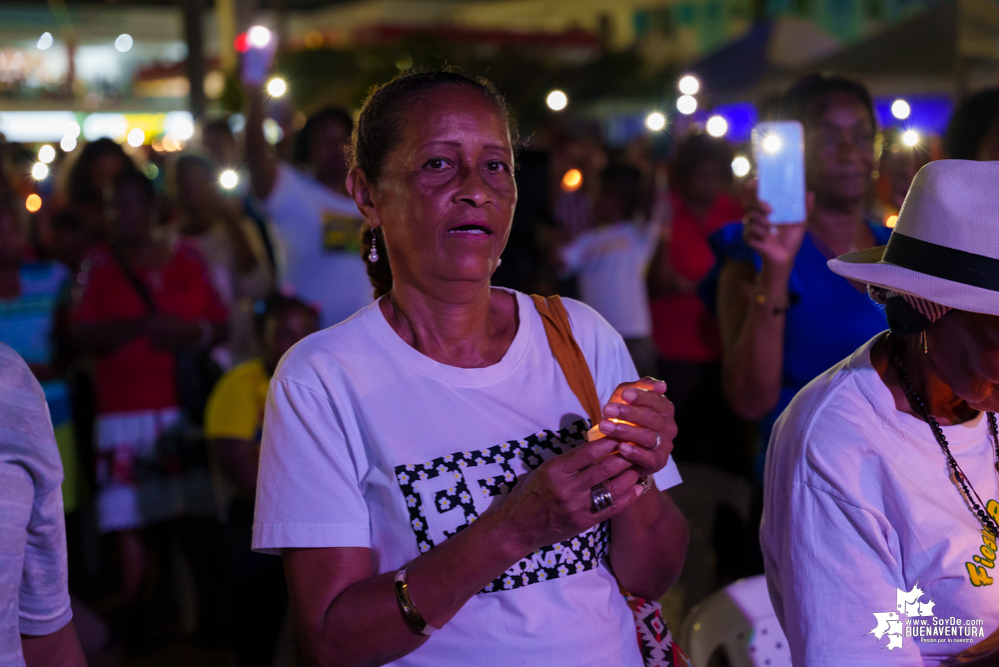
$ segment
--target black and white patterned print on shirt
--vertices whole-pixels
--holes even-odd
[[[510,492],[519,476],[537,468],[545,461],[585,443],[588,421],[581,420],[557,432],[541,431],[520,440],[511,440],[486,449],[445,455],[425,463],[396,466],[395,473],[409,511],[410,521],[420,552],[424,553],[473,523],[494,501],[493,497]],[[520,560],[479,593],[486,593],[517,588],[594,569],[607,552],[609,540],[608,524],[604,522],[571,539],[542,548]]]

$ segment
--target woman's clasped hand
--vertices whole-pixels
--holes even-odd
[[[676,433],[672,403],[664,396],[665,382],[644,377],[636,382],[620,384],[604,411],[605,419],[598,425],[606,437],[582,445],[567,453],[552,458],[517,483],[499,510],[504,516],[506,525],[515,531],[513,538],[522,544],[525,553],[575,536],[597,524],[618,515],[642,495],[645,489],[640,481],[665,467],[672,449],[672,440]],[[594,505],[592,488],[602,483],[611,496],[610,506],[598,511]]]

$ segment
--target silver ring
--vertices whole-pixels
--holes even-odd
[[[592,512],[597,513],[612,507],[613,502],[612,496],[606,488],[603,483],[599,483],[591,489]]]
[[[661,434],[657,433],[657,439],[655,444],[651,449],[651,451],[655,451],[661,444]]]

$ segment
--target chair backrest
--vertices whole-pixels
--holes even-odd
[[[681,628],[681,644],[686,650],[693,665],[705,666],[717,648],[722,647],[731,667],[791,667],[791,658],[786,639],[775,615],[769,596],[764,575],[760,575],[738,581],[713,594],[694,607],[687,616]]]

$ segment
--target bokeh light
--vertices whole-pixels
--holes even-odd
[[[920,137],[918,133],[914,130],[908,130],[902,135],[902,139],[903,143],[907,146],[912,147],[916,146],[920,142]]]
[[[66,135],[60,142],[60,147],[64,152],[68,153],[73,151],[77,146],[77,141],[76,137]]]
[[[145,134],[143,130],[139,128],[134,128],[127,133],[127,143],[133,147],[140,147],[145,141]]]
[[[235,188],[238,184],[239,180],[237,172],[231,169],[228,169],[223,171],[220,175],[219,181],[222,188],[229,190]]]
[[[775,134],[771,134],[764,137],[762,144],[763,150],[769,153],[775,153],[779,151],[782,145],[780,137]]]
[[[42,162],[36,162],[31,169],[31,176],[37,181],[45,180],[48,176],[50,171],[48,166]]]
[[[583,181],[583,177],[581,171],[574,168],[568,170],[564,175],[561,181],[561,189],[566,192],[575,192],[581,188]]]
[[[738,155],[733,160],[731,165],[734,176],[741,178],[746,176],[750,173],[751,166],[750,162],[746,156]]]
[[[690,95],[683,95],[677,99],[676,105],[679,112],[685,115],[693,114],[697,110],[698,104],[696,98]]]
[[[34,213],[41,209],[42,204],[42,200],[40,196],[36,194],[31,194],[26,198],[25,207],[30,213]]]
[[[287,84],[282,78],[274,77],[267,82],[266,88],[269,95],[276,98],[284,95],[287,90]]]
[[[51,145],[47,144],[41,146],[38,152],[38,160],[43,163],[48,164],[54,160],[56,155],[55,150]]]
[[[911,113],[911,107],[904,99],[896,99],[891,106],[891,112],[894,117],[900,120],[903,120],[909,117]]]
[[[132,48],[134,41],[132,37],[128,34],[121,34],[115,39],[114,45],[116,50],[122,53],[128,52]]]
[[[706,132],[713,137],[719,138],[725,136],[728,131],[728,121],[722,116],[718,115],[714,115],[707,120],[706,125]]]
[[[666,117],[661,112],[652,112],[645,118],[645,124],[648,129],[652,131],[660,131],[664,129],[667,123]]]
[[[48,32],[44,32],[39,38],[36,44],[36,48],[43,51],[49,49],[53,45],[54,41],[52,34]]]
[[[898,219],[898,215],[894,214],[887,216],[884,220],[884,224],[886,227],[894,229],[896,227]]]
[[[684,95],[694,95],[700,90],[700,83],[698,79],[691,75],[686,75],[681,78],[678,83],[678,90]]]
[[[271,37],[271,32],[265,26],[256,25],[247,30],[247,39],[250,45],[257,48],[264,48],[270,43]]]
[[[547,96],[546,103],[549,108],[555,111],[560,111],[566,108],[568,101],[567,95],[562,90],[552,90]]]

